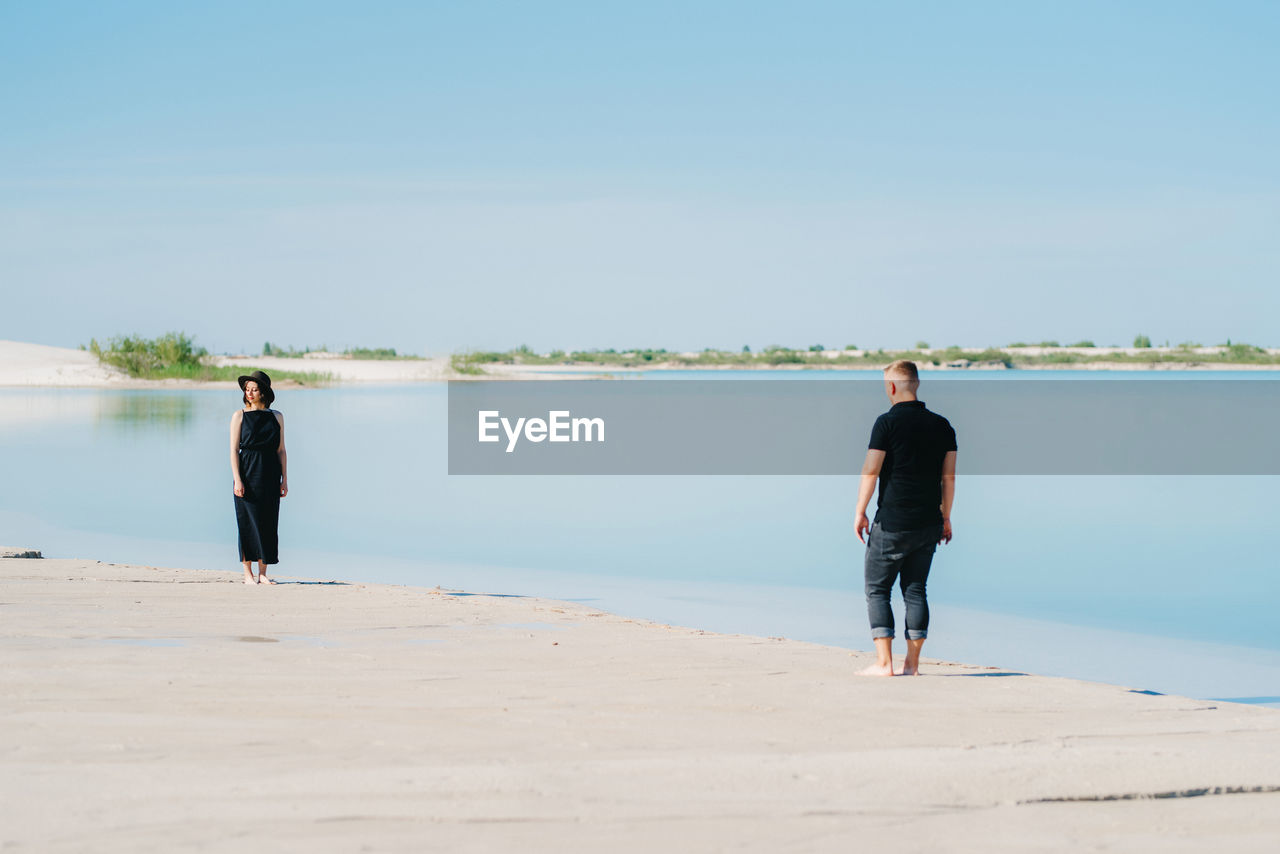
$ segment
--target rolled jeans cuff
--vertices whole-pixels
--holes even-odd
[[[871,634],[873,639],[880,639],[885,638],[892,639],[896,636],[893,628],[883,627],[872,627]]]
[[[926,639],[928,634],[927,630],[917,630],[907,629],[905,633],[908,640],[921,640]]]

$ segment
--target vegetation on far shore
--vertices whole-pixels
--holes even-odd
[[[1131,348],[1100,348],[1088,339],[1063,346],[1054,341],[1016,342],[1002,348],[932,348],[922,340],[911,350],[864,350],[852,345],[830,350],[819,343],[800,349],[773,345],[756,352],[745,346],[740,351],[708,349],[693,353],[654,349],[551,351],[539,354],[526,345],[505,351],[471,351],[454,354],[449,361],[456,375],[483,375],[487,365],[562,366],[632,368],[726,368],[765,369],[878,368],[895,359],[911,359],[922,367],[978,367],[1021,368],[1098,363],[1140,366],[1162,364],[1280,365],[1280,355],[1250,344],[1229,341],[1207,349],[1193,342],[1154,348],[1148,335],[1137,335]],[[205,381],[233,381],[253,365],[217,366],[204,347],[197,347],[192,337],[180,332],[171,332],[153,339],[130,335],[113,337],[102,343],[93,338],[86,348],[104,363],[117,367],[136,378]],[[329,372],[271,370],[273,380],[291,380],[303,385],[323,385],[334,380]],[[355,359],[422,359],[398,354],[393,348],[352,348],[335,355]],[[266,342],[262,356],[299,358],[309,353],[328,353],[327,349],[285,349]]]
[[[566,366],[640,368],[712,368],[725,367],[748,368],[875,368],[898,359],[909,359],[924,367],[961,367],[982,366],[1012,368],[1095,363],[1132,364],[1136,366],[1164,363],[1189,364],[1280,364],[1280,355],[1268,353],[1263,347],[1229,341],[1209,351],[1190,341],[1173,347],[1153,348],[1148,337],[1140,334],[1129,351],[1107,352],[1088,340],[1061,346],[1055,340],[1030,344],[1018,342],[1003,348],[974,349],[955,346],[931,349],[925,341],[918,342],[915,350],[863,350],[851,345],[835,351],[816,344],[799,350],[775,345],[754,353],[748,346],[739,351],[708,349],[695,353],[653,349],[556,351],[538,353],[525,345],[508,351],[470,351],[453,355],[450,364],[460,374],[482,374],[484,365]]]
[[[222,366],[215,365],[205,348],[196,346],[193,338],[181,332],[170,332],[153,339],[130,335],[112,337],[103,343],[92,338],[86,349],[97,357],[100,362],[122,369],[131,377],[154,380],[177,379],[200,381],[233,381],[253,368],[245,365]],[[273,371],[271,375],[274,382],[291,380],[303,385],[320,385],[332,381],[332,375],[326,372]]]
[[[398,354],[394,348],[369,348],[360,347],[347,349],[332,355],[361,360],[421,360],[426,357],[408,354]],[[327,347],[323,345],[317,348],[307,347],[301,350],[291,347],[285,348],[274,345],[269,341],[264,343],[262,355],[268,357],[299,358],[315,353],[324,354],[329,354]]]

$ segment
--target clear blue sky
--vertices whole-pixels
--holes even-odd
[[[258,350],[264,340],[293,345],[380,346],[434,353],[474,347],[606,347],[877,346],[1006,344],[1015,339],[1127,343],[1141,331],[1158,342],[1242,340],[1280,347],[1280,50],[1280,2],[557,3],[9,2],[0,5],[0,337],[69,346],[118,333],[185,330],[216,351]]]

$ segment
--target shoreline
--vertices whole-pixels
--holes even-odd
[[[459,374],[451,368],[451,357],[393,360],[367,360],[340,358],[309,358],[217,356],[214,363],[267,370],[329,373],[334,379],[323,386],[436,383],[451,381],[558,380],[569,378],[609,379],[611,375],[659,374],[664,371],[744,371],[777,372],[817,371],[876,372],[878,367],[860,365],[692,365],[668,363],[629,367],[591,364],[529,365],[484,365],[481,374]],[[151,380],[132,378],[116,368],[102,364],[87,351],[0,340],[0,388],[161,389],[235,389],[234,381],[209,382],[177,379]],[[977,363],[962,367],[922,364],[920,372],[1051,371],[1072,370],[1095,371],[1280,371],[1280,364],[1226,363],[1189,361],[1153,363],[1097,362],[1040,364],[1010,367]],[[306,388],[283,379],[277,384],[282,388]]]
[[[352,570],[362,559],[359,554],[291,548],[287,566],[275,567],[291,576],[342,579],[350,583],[499,592],[524,597],[591,603],[598,609],[629,618],[723,634],[779,637],[859,653],[872,653],[864,618],[865,604],[860,585],[791,585],[776,581],[643,577],[417,559],[383,555],[376,570]],[[1280,649],[1236,640],[1162,633],[1149,628],[1119,627],[1011,611],[986,610],[973,602],[944,597],[930,604],[939,630],[929,646],[931,657],[951,662],[980,662],[990,666],[1214,702],[1237,702],[1280,711],[1280,697],[1273,697],[1280,682]],[[184,566],[198,572],[226,572],[225,547],[207,544],[193,552],[190,544],[132,540],[129,547],[97,542],[92,538],[74,538],[49,557],[65,558],[75,553],[105,553],[104,563]],[[58,531],[48,530],[32,540],[49,543],[63,540]],[[1021,637],[1027,641],[1010,647],[1000,638]],[[1117,647],[1130,651],[1121,660],[1109,655]],[[24,530],[24,522],[14,519],[9,530]],[[903,653],[900,642],[894,647],[899,661]]]
[[[1280,720],[1273,710],[1138,693],[1118,687],[924,659],[922,678],[871,679],[851,675],[872,655],[790,640],[719,634],[612,615],[581,603],[388,585],[281,579],[275,587],[244,586],[237,571],[166,569],[65,559],[1,559],[5,598],[0,643],[7,678],[0,704],[8,722],[0,742],[14,772],[0,784],[9,813],[0,841],[45,850],[244,849],[244,843],[283,839],[322,853],[367,844],[382,850],[479,850],[710,849],[848,851],[851,844],[902,844],[953,851],[1016,851],[1060,847],[1066,838],[1123,851],[1149,851],[1155,837],[1193,849],[1269,850],[1280,827],[1273,805],[1280,783],[1272,758],[1280,748]]]

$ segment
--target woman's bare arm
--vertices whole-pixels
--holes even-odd
[[[230,464],[233,477],[233,491],[236,496],[244,497],[244,487],[241,477],[238,454],[243,412],[238,410],[232,416],[230,427]]]
[[[287,496],[288,491],[287,468],[287,456],[284,433],[284,419],[283,414],[279,412],[275,412],[274,414],[279,425],[280,433],[280,440],[278,449],[278,453],[281,469],[281,478],[280,493],[281,497]]]

